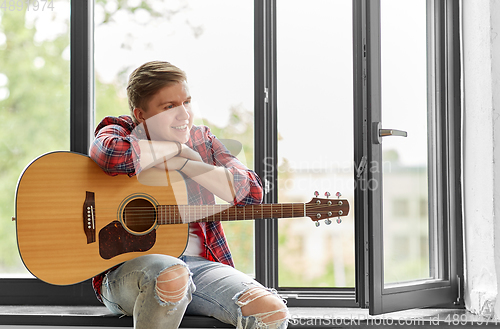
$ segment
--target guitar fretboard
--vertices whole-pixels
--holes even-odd
[[[165,224],[179,224],[197,222],[230,221],[237,220],[246,220],[270,218],[280,218],[305,217],[305,205],[302,203],[288,203],[286,204],[267,204],[240,206],[216,205],[201,205],[197,206],[189,205],[162,205],[157,207],[158,215],[158,222],[160,225]]]

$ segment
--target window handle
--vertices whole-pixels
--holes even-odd
[[[379,131],[379,135],[380,137],[393,136],[398,136],[407,137],[407,133],[408,132],[399,130],[393,129],[380,129]]]
[[[381,124],[380,122],[374,122],[373,125],[374,125],[374,129],[375,135],[374,141],[377,145],[382,143],[382,137],[391,136],[396,136],[407,137],[407,132],[405,131],[394,129],[382,129]]]

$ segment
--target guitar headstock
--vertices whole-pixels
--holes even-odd
[[[319,193],[315,191],[315,197],[309,202],[305,204],[306,209],[305,214],[309,217],[315,222],[316,226],[319,226],[321,220],[324,220],[327,225],[331,224],[331,218],[337,217],[337,223],[341,223],[341,217],[348,215],[349,211],[349,204],[348,200],[344,199],[340,199],[341,194],[338,192],[336,193],[337,199],[329,199],[330,193],[326,192],[325,194],[326,198],[318,198]]]

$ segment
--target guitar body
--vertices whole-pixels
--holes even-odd
[[[124,212],[127,202],[138,200],[147,200],[149,204],[187,204],[186,187],[181,175],[177,172],[169,172],[169,186],[147,186],[139,182],[136,177],[130,177],[126,175],[108,176],[89,156],[68,152],[55,152],[43,155],[32,162],[23,172],[18,182],[16,198],[16,226],[18,246],[24,264],[31,273],[43,281],[58,285],[67,285],[77,283],[92,277],[118,264],[145,254],[161,253],[177,257],[181,255],[186,247],[188,234],[188,224],[156,225],[155,218],[145,227],[131,229],[124,224]]]

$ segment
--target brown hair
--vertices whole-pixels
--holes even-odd
[[[147,111],[147,105],[150,99],[157,91],[166,86],[185,81],[188,81],[185,72],[168,62],[160,61],[152,61],[144,64],[139,67],[132,72],[129,78],[127,89],[128,102],[133,120],[137,122],[133,112],[135,108],[140,108]]]

